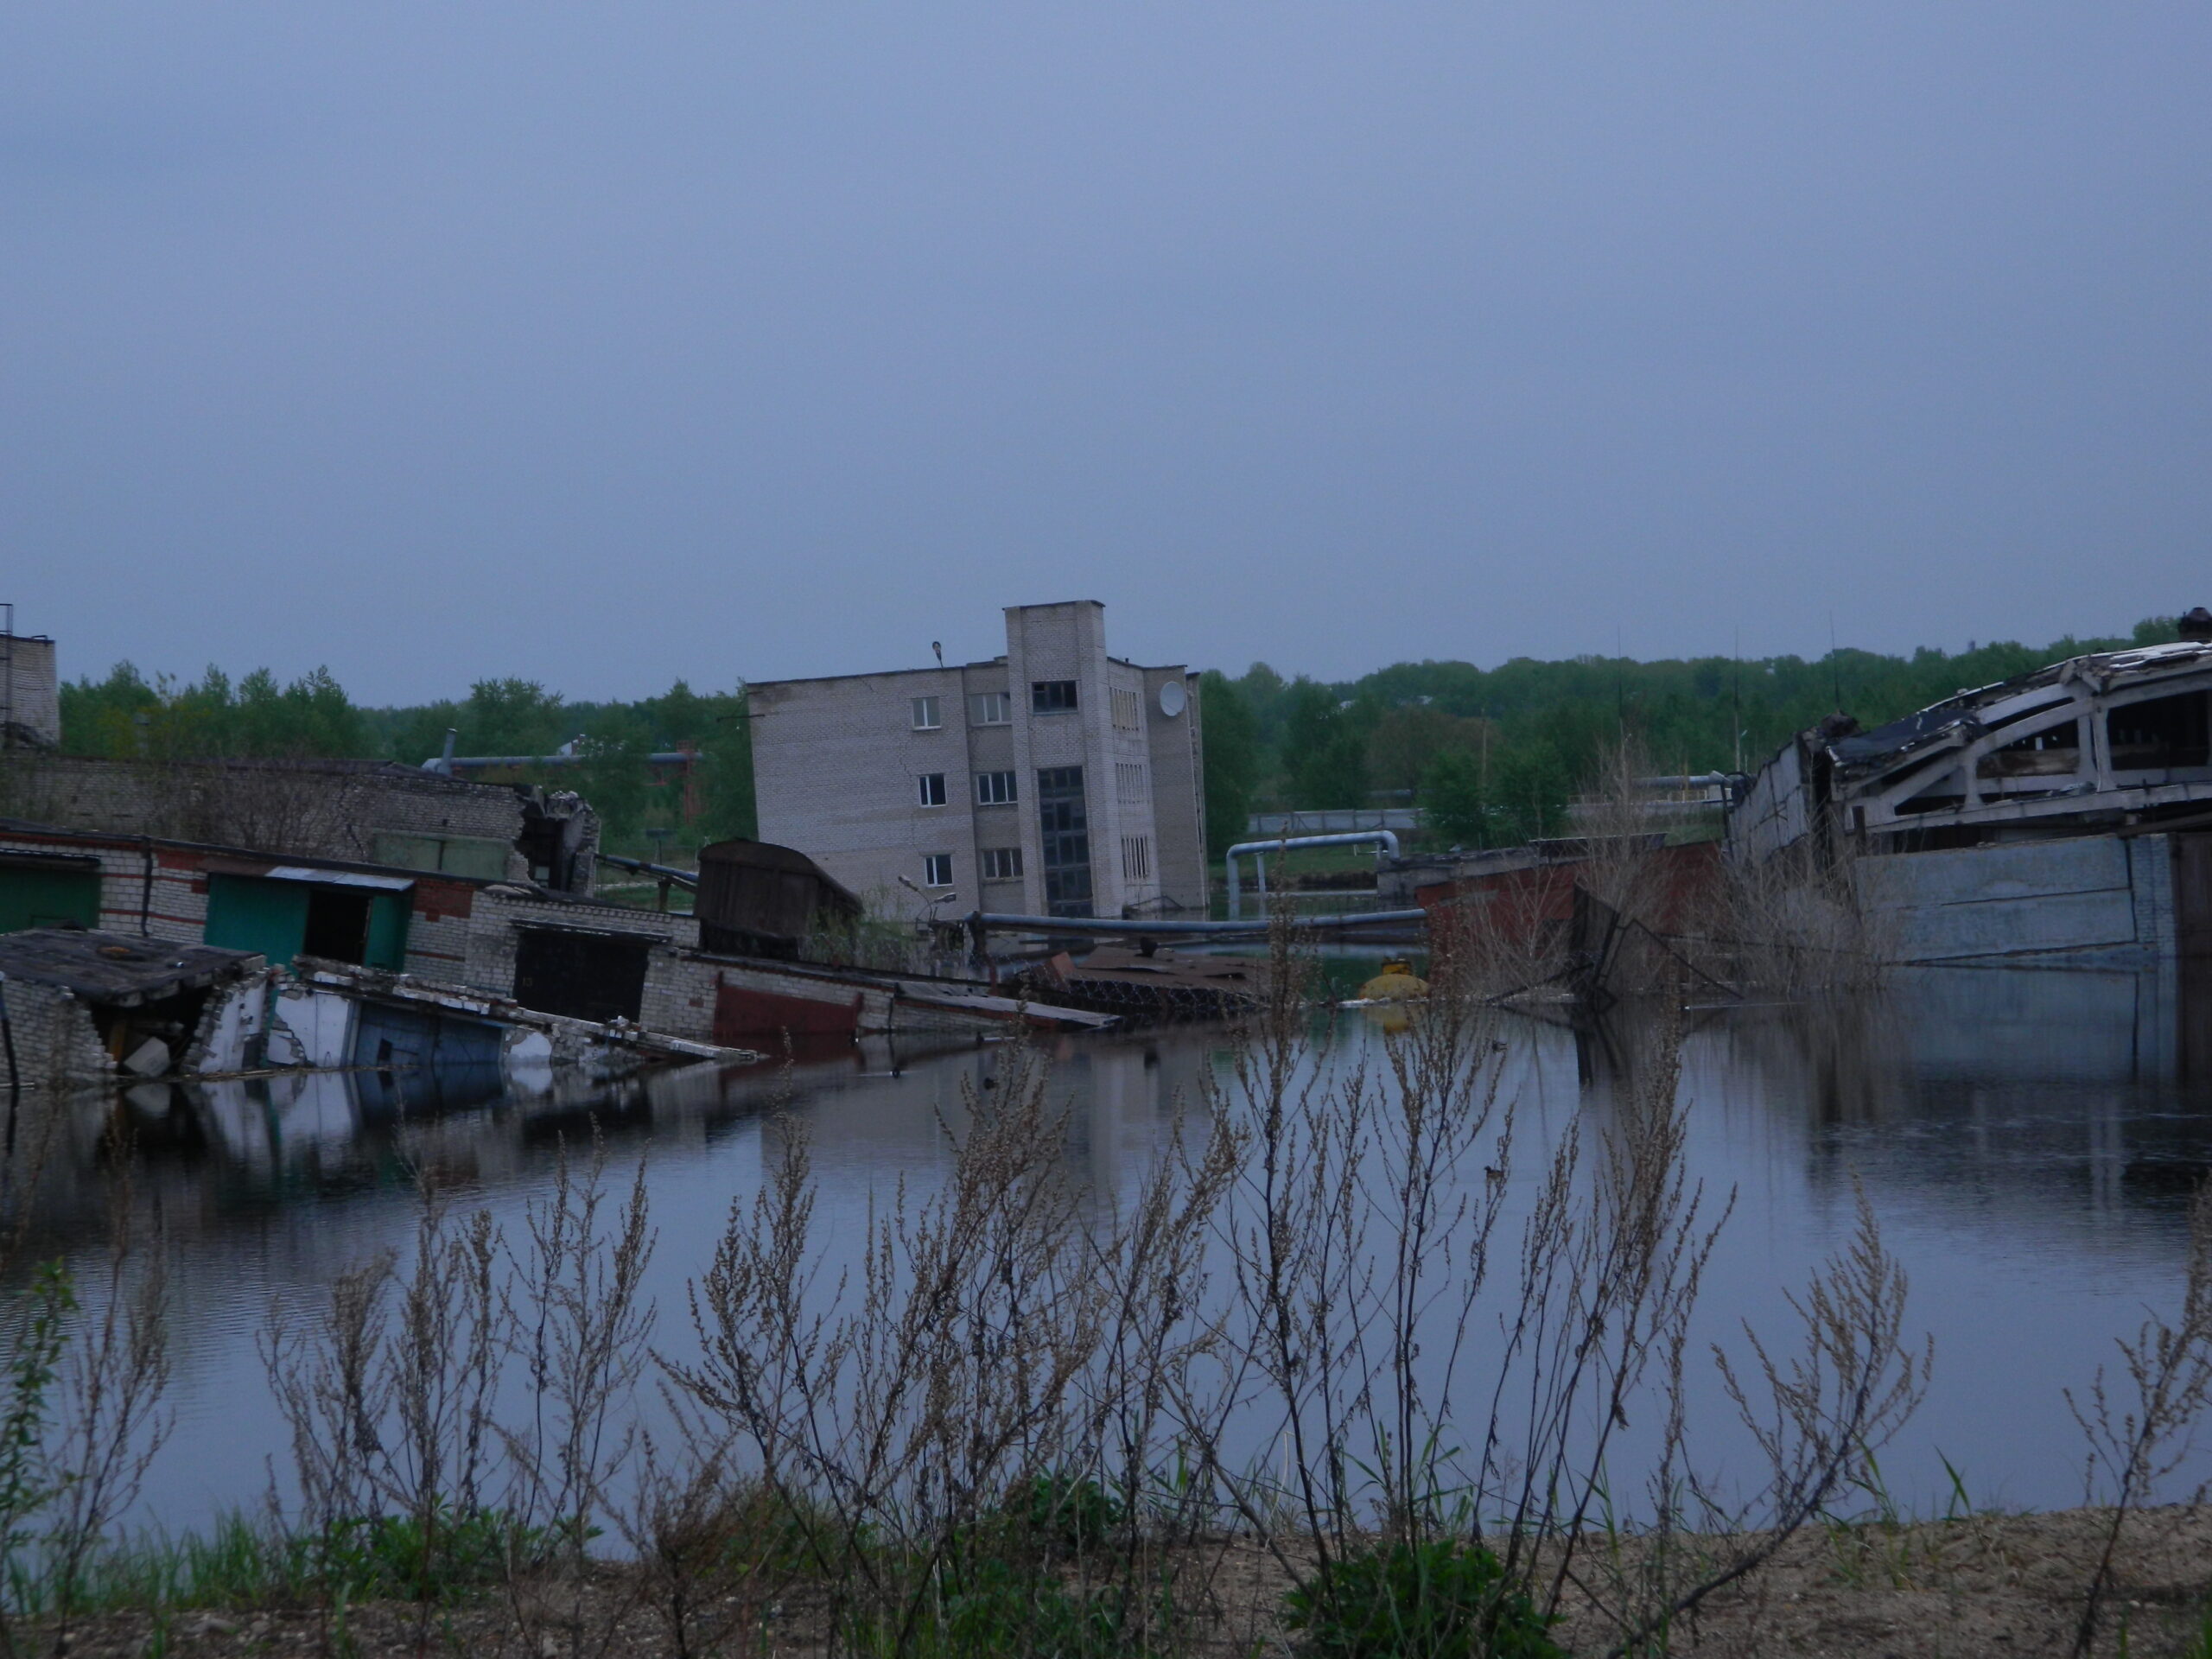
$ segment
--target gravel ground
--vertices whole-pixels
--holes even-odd
[[[2068,1654],[2108,1511],[2073,1511],[1802,1534],[1758,1573],[1719,1593],[1675,1630],[1667,1652],[1716,1656],[1851,1656],[1854,1659],[1971,1659]],[[609,1567],[582,1586],[540,1584],[423,1614],[410,1605],[377,1603],[335,1614],[307,1608],[175,1613],[160,1628],[145,1614],[118,1614],[83,1622],[68,1634],[72,1656],[233,1656],[465,1654],[471,1659],[557,1659],[561,1656],[802,1656],[820,1652],[820,1621],[797,1596],[767,1610],[728,1599],[705,1607],[684,1647],[643,1574]],[[2212,1609],[2212,1506],[2150,1510],[2129,1522],[2101,1655],[2212,1656],[2205,1635]],[[1226,1542],[1206,1553],[1215,1592],[1210,1652],[1252,1656],[1294,1651],[1277,1617],[1286,1576],[1281,1565],[1249,1543]],[[1615,1637],[1585,1601],[1556,1634],[1573,1655],[1603,1655]],[[1635,1559],[1593,1547],[1579,1555],[1575,1578],[1595,1592]],[[52,1651],[54,1632],[18,1630],[17,1652]]]

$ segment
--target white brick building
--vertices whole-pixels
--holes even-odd
[[[801,850],[883,913],[912,913],[944,894],[941,915],[984,911],[1110,917],[1204,910],[1207,894],[1198,677],[1181,666],[1143,667],[1109,656],[1097,601],[1007,607],[1006,656],[966,665],[753,684],[749,690],[760,838]]]

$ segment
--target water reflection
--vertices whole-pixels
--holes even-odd
[[[1746,1317],[1771,1330],[1787,1315],[1781,1294],[1841,1240],[1862,1185],[1914,1280],[1914,1316],[1938,1335],[1937,1389],[1894,1463],[1908,1491],[1942,1448],[1983,1494],[2037,1505],[2074,1502],[2078,1461],[2059,1389],[2082,1384],[2146,1300],[2171,1306],[2177,1295],[2185,1196],[2212,1161],[2212,1093],[2183,1075],[2177,997],[2160,975],[1917,969],[1898,975],[1882,995],[1805,1007],[1710,1008],[1688,1014],[1681,1060],[1697,1174],[1737,1206],[1707,1281],[1713,1335]],[[153,1087],[68,1106],[50,1122],[35,1250],[89,1266],[100,1246],[105,1175],[127,1166],[142,1205],[160,1209],[170,1238],[181,1312],[177,1400],[185,1428],[156,1466],[145,1511],[176,1526],[258,1497],[282,1449],[252,1341],[272,1305],[297,1305],[371,1250],[406,1246],[417,1175],[495,1209],[511,1226],[559,1154],[600,1138],[619,1159],[646,1156],[661,1243],[649,1287],[662,1309],[661,1346],[681,1344],[686,1281],[779,1154],[786,1122],[810,1134],[825,1239],[844,1249],[898,1182],[924,1192],[942,1178],[969,1105],[1003,1086],[1012,1056],[997,1046],[922,1049],[874,1043],[827,1062],[721,1071],[697,1068],[600,1087],[546,1078],[517,1088],[485,1075],[345,1074]],[[1103,1199],[1130,1189],[1230,1052],[1222,1031],[1185,1028],[1053,1042],[1049,1055],[1071,1168]],[[1595,1029],[1509,1020],[1503,1063],[1533,1147],[1578,1116],[1601,1122],[1648,1065],[1655,1027],[1628,1013]],[[1339,1024],[1338,1064],[1376,1059],[1383,1035],[1356,1014]]]

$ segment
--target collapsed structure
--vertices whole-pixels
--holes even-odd
[[[1792,739],[1746,785],[1726,819],[1728,856],[1748,865],[1795,859],[1824,869],[1847,860],[1861,907],[1885,919],[1899,960],[1938,961],[2005,957],[2140,963],[2212,950],[2212,614],[2200,608],[2183,619],[2183,639],[2171,644],[2074,657],[1998,684],[1973,689],[1869,732],[1840,715]]]

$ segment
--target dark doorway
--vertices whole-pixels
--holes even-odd
[[[316,886],[308,888],[301,954],[332,961],[359,964],[366,961],[372,893],[365,889]]]
[[[602,1023],[620,1017],[635,1021],[640,1017],[650,942],[645,940],[547,929],[524,929],[518,951],[514,997],[531,1009]]]
[[[1054,916],[1088,917],[1094,913],[1083,771],[1080,766],[1039,769],[1038,795],[1047,913]]]

